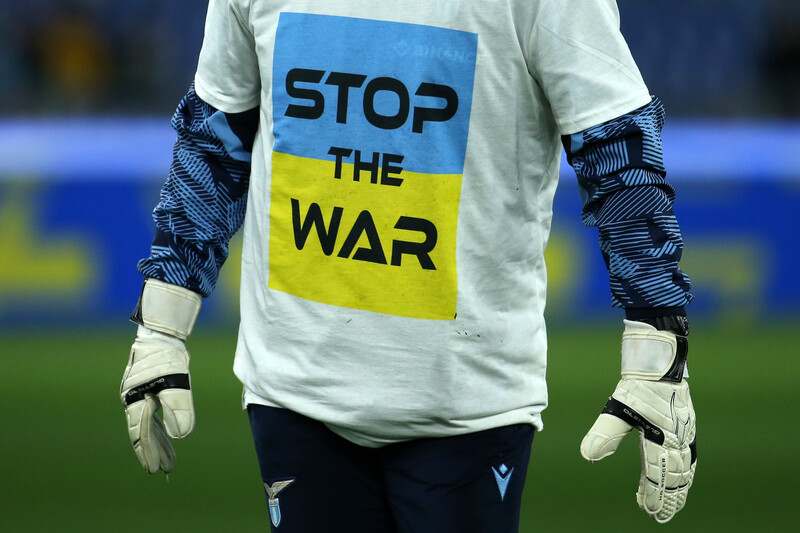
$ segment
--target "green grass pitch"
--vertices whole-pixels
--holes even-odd
[[[147,475],[141,470],[128,442],[118,388],[133,333],[132,327],[121,332],[0,331],[0,530],[5,532],[86,531],[198,533],[268,531],[268,516],[246,419],[240,408],[240,388],[231,371],[235,332],[196,334],[190,341],[197,421],[193,435],[176,443],[177,469],[168,477]],[[690,367],[693,396],[698,416],[698,472],[686,508],[664,527],[656,524],[639,511],[634,499],[639,469],[637,438],[629,436],[615,455],[593,466],[579,458],[578,444],[613,389],[618,374],[619,331],[615,327],[571,330],[552,328],[550,339],[550,406],[545,413],[545,430],[536,436],[523,505],[522,532],[713,531],[794,531],[799,465],[796,454],[800,330],[790,325],[747,329],[695,326],[691,339]]]

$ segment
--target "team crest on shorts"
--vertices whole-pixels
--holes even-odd
[[[295,481],[295,477],[287,480],[277,481],[270,485],[264,481],[264,485],[268,498],[269,511],[271,522],[274,527],[278,527],[281,521],[281,513],[279,500],[276,496]]]

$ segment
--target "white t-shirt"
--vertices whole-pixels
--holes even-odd
[[[211,0],[195,84],[200,97],[223,112],[239,112],[261,105],[259,132],[254,146],[242,260],[241,323],[234,370],[245,386],[245,402],[287,408],[326,423],[333,431],[358,444],[372,447],[414,438],[456,435],[520,422],[541,427],[541,412],[546,406],[545,266],[543,256],[549,233],[561,151],[560,135],[577,132],[647,104],[651,99],[620,32],[616,2],[609,0],[349,0],[265,1],[254,0]]]

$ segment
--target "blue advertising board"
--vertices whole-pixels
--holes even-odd
[[[0,327],[52,324],[77,325],[124,324],[134,307],[142,283],[135,263],[148,254],[154,226],[150,215],[170,162],[174,133],[164,119],[119,120],[101,119],[21,121],[0,121]],[[794,216],[800,204],[800,124],[771,124],[697,123],[673,121],[664,132],[667,177],[679,193],[675,207],[686,244],[681,266],[692,278],[695,299],[690,308],[691,317],[713,320],[797,319],[800,315],[800,246]],[[579,196],[573,170],[564,163],[554,206],[553,232],[547,251],[549,278],[548,314],[551,319],[592,320],[619,317],[621,312],[612,309],[606,271],[597,244],[597,230],[581,225]],[[215,294],[207,300],[200,319],[205,322],[231,325],[237,320],[239,243],[235,240]]]

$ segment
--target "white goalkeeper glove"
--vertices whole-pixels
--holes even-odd
[[[642,469],[637,496],[638,506],[659,523],[665,523],[683,508],[694,477],[696,464],[696,433],[695,414],[685,373],[685,367],[688,345],[685,337],[666,331],[661,331],[646,323],[626,320],[622,343],[622,377],[603,411],[581,443],[580,452],[585,459],[594,462],[613,454],[622,439],[633,429],[637,429],[640,435]]]
[[[175,452],[168,438],[183,438],[192,431],[195,420],[189,374],[189,356],[184,343],[191,331],[201,305],[201,297],[192,291],[154,279],[147,279],[133,319],[140,324],[123,378],[120,391],[126,414],[129,434],[135,453],[144,469],[151,474],[161,471],[168,473],[174,468]],[[163,412],[163,420],[156,414],[160,408]]]

